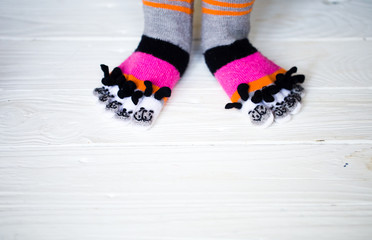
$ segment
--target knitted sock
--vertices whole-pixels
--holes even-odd
[[[242,110],[243,113],[248,116],[252,124],[263,127],[269,126],[274,120],[277,122],[285,122],[291,119],[290,113],[295,114],[300,110],[301,106],[300,102],[303,89],[298,83],[304,82],[304,75],[292,75],[298,70],[294,67],[288,72],[265,57],[252,46],[247,38],[250,28],[250,13],[255,0],[203,0],[202,45],[206,62],[208,67],[233,102],[226,105],[225,109],[236,108]]]
[[[168,98],[171,94],[171,91],[185,71],[189,61],[189,56],[191,45],[191,32],[193,0],[143,0],[145,20],[145,27],[143,36],[137,48],[133,54],[110,73],[107,66],[101,65],[104,75],[102,82],[103,86],[94,90],[94,94],[97,95],[100,101],[106,103],[106,108],[115,112],[115,116],[123,120],[146,128],[151,127],[158,116]]]

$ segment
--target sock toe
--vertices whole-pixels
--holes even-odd
[[[133,116],[133,114],[137,106],[133,102],[131,98],[132,97],[126,97],[128,98],[124,98],[121,102],[122,104],[120,107],[115,113],[115,118],[119,119],[125,122],[130,122]]]
[[[299,102],[298,101],[295,108],[293,108],[293,109],[290,113],[293,115],[298,114],[302,108],[302,104]]]
[[[306,93],[305,94],[305,90],[301,85],[297,84],[295,86],[294,84],[292,91],[291,89],[291,93],[296,94],[297,94],[302,98],[304,97]]]
[[[163,107],[163,102],[160,100],[155,99],[153,96],[149,96],[151,97],[144,97],[144,99],[139,103],[134,111],[133,116],[131,121],[133,125],[142,127],[146,129],[148,129],[152,127],[155,121],[158,117]]]
[[[102,86],[103,87],[95,88],[93,92],[93,93],[98,99],[100,103],[106,103],[110,101],[115,98],[115,95],[110,91],[110,87],[106,87]]]
[[[293,92],[286,89],[282,89],[280,92],[284,97],[284,102],[285,106],[292,115],[294,115],[298,113],[301,109],[302,105],[301,104],[301,99],[302,99],[300,95],[296,93],[293,93]]]
[[[248,101],[244,102],[243,103],[241,111],[242,111],[244,115],[248,116],[250,123],[254,126],[262,128],[266,128],[272,124],[274,120],[274,116],[272,111],[267,107],[261,103],[257,104],[253,103],[250,99]]]

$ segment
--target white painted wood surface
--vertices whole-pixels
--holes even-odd
[[[141,35],[143,24],[141,2],[136,0],[63,0],[0,0],[0,240],[124,239],[129,240],[223,240],[346,239],[355,240],[372,238],[372,2],[367,0],[266,0],[257,1],[253,12],[251,41],[266,55],[287,69],[295,63],[307,77],[303,111],[287,124],[274,126],[265,130],[254,129],[236,112],[222,109],[228,99],[206,68],[196,39],[189,69],[174,91],[173,95],[154,128],[146,132],[131,129],[104,112],[92,94],[92,89],[98,85],[101,74],[98,66],[102,62],[114,67],[132,53]]]

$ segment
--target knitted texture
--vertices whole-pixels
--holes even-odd
[[[143,6],[145,18],[145,24],[144,33],[138,46],[134,53],[130,56],[110,73],[107,66],[101,65],[104,75],[102,82],[103,86],[95,89],[93,94],[97,95],[100,101],[105,103],[108,110],[114,111],[116,117],[134,125],[148,128],[152,126],[170,95],[172,90],[185,71],[189,61],[189,55],[191,47],[191,35],[192,13],[193,1],[189,0],[143,0]]]
[[[143,0],[143,4],[145,21],[144,35],[157,39],[160,39],[178,46],[187,52],[190,52],[191,48],[192,34],[192,22],[193,4],[193,0]]]
[[[241,109],[244,114],[249,117],[251,123],[257,126],[266,127],[270,125],[274,120],[277,122],[285,122],[291,119],[290,113],[294,114],[298,112],[301,106],[301,94],[303,95],[302,89],[298,84],[304,82],[304,76],[300,75],[292,76],[298,69],[294,67],[288,72],[264,56],[248,41],[247,36],[250,30],[250,14],[255,0],[203,0],[202,45],[206,63],[210,71],[216,78],[232,102],[226,105],[226,109],[235,108]],[[301,89],[296,92],[293,89]]]
[[[203,15],[202,19],[202,44],[203,52],[211,48],[218,46],[228,45],[238,40],[246,38],[250,30],[250,14],[254,1],[242,0],[203,0],[202,5],[202,11]]]

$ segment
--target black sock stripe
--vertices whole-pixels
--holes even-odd
[[[240,59],[257,52],[257,49],[253,47],[247,39],[241,39],[243,40],[238,40],[233,43],[229,45],[215,47],[208,50],[204,53],[206,63],[209,69],[213,74],[219,69],[229,63],[235,60]]]
[[[143,35],[138,47],[135,51],[150,54],[171,64],[178,70],[181,76],[182,76],[185,71],[189,61],[190,56],[188,52],[173,44],[159,39],[156,39]]]

